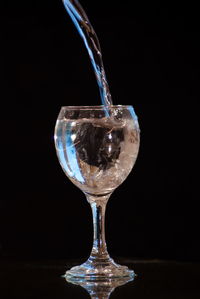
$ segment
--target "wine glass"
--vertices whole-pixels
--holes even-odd
[[[132,106],[110,105],[112,106],[66,106],[61,108],[55,127],[55,145],[57,154],[61,167],[69,179],[79,188],[83,191],[92,209],[94,233],[93,247],[90,256],[86,262],[67,271],[65,275],[71,279],[84,281],[114,279],[122,277],[134,277],[134,271],[128,269],[128,267],[116,264],[110,257],[108,253],[105,238],[105,230],[104,225],[106,204],[111,194],[127,177],[134,165],[138,155],[140,139],[140,132],[137,117]]]

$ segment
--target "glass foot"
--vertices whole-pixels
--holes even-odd
[[[83,280],[71,280],[71,279],[67,277],[66,280],[69,283],[83,287],[90,295],[91,297],[91,299],[109,299],[110,296],[113,291],[118,287],[126,284],[134,280],[134,278],[128,277],[115,278],[115,279],[108,278],[105,280],[101,280],[99,281],[95,280],[91,281]]]
[[[116,263],[111,259],[104,259],[99,260],[95,258],[96,259],[92,259],[91,256],[87,261],[79,266],[76,266],[72,268],[65,273],[65,278],[70,280],[73,281],[100,281],[109,279],[116,279],[124,277],[128,277],[133,278],[135,277],[135,274],[133,270],[129,270],[128,267],[119,265]]]

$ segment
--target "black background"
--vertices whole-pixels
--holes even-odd
[[[155,258],[194,261],[200,261],[198,193],[197,183],[198,171],[197,165],[198,119],[199,81],[200,73],[199,20],[197,4],[174,1],[135,2],[129,1],[86,1],[81,1],[97,33],[101,44],[107,76],[109,82],[114,104],[130,104],[134,106],[140,122],[141,130],[141,145],[139,157],[133,171],[127,179],[113,194],[108,204],[106,219],[106,229],[108,248],[112,256],[118,256],[138,258]],[[1,60],[3,75],[1,83],[1,186],[0,209],[0,255],[21,257],[86,258],[90,252],[92,240],[92,229],[91,212],[82,192],[75,187],[65,176],[58,163],[54,147],[53,136],[55,122],[61,106],[66,105],[100,105],[100,99],[92,68],[82,41],[64,8],[61,0],[35,1],[11,1],[1,2],[1,19]]]

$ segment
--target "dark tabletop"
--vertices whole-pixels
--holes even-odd
[[[67,269],[75,264],[63,260],[53,261],[40,260],[30,261],[17,261],[12,259],[0,260],[0,298],[4,299],[25,298],[53,298],[58,299],[77,298],[90,298],[89,294],[81,287],[67,282],[62,276]],[[135,280],[116,288],[110,296],[111,299],[130,298],[161,298],[180,299],[188,298],[193,299],[200,298],[200,277],[198,264],[176,262],[154,261],[124,261],[130,268],[134,269],[137,274],[137,278]],[[93,298],[107,298],[100,295]]]

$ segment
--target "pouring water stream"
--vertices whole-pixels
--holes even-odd
[[[80,4],[77,0],[62,0],[65,7],[67,11],[78,31],[80,35],[83,40],[87,50],[93,67],[100,93],[101,100],[103,105],[107,107],[113,104],[105,72],[103,63],[101,50],[99,41],[97,36],[85,12]],[[106,108],[106,114],[109,114]]]

